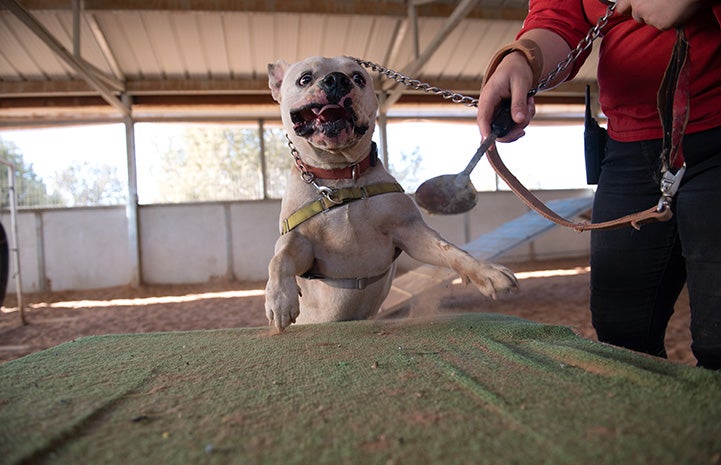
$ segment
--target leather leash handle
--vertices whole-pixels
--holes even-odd
[[[598,223],[580,222],[574,222],[560,216],[552,210],[532,193],[513,175],[501,159],[495,145],[488,149],[486,155],[490,164],[495,171],[518,197],[529,207],[545,218],[562,226],[574,229],[579,232],[591,230],[602,230],[630,226],[638,230],[644,224],[657,221],[667,221],[673,216],[670,208],[664,208],[659,212],[656,205],[646,210],[608,221]]]

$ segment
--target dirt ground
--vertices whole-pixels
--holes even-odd
[[[26,324],[21,326],[15,295],[9,295],[0,314],[0,363],[82,337],[93,335],[267,326],[264,310],[263,282],[222,283],[212,282],[200,285],[147,285],[139,288],[119,287],[88,291],[70,291],[24,295]],[[486,312],[512,315],[542,323],[569,326],[582,336],[591,339],[595,338],[588,309],[589,291],[588,258],[570,259],[507,264],[519,277],[521,289],[517,294],[500,296],[495,302],[485,298],[475,288],[454,284],[428,292],[411,310],[410,317],[436,314]],[[696,365],[690,349],[688,298],[684,290],[667,332],[667,349],[670,360],[685,364]]]

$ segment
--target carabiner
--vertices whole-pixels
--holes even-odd
[[[662,177],[660,184],[661,197],[659,200],[657,207],[657,211],[660,212],[664,210],[664,208],[670,207],[671,202],[673,197],[677,192],[686,169],[686,164],[684,163],[675,174],[667,170]]]
[[[338,205],[342,204],[344,202],[341,200],[337,200],[333,198],[334,190],[326,186],[322,186],[318,185],[315,181],[311,181],[311,183],[317,190],[320,195],[321,195],[327,200],[333,204]]]

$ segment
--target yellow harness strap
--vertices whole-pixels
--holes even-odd
[[[389,183],[378,183],[365,186],[346,188],[333,190],[329,197],[323,196],[316,200],[305,205],[283,220],[282,225],[281,235],[287,233],[302,223],[318,214],[344,204],[382,194],[397,192],[400,193],[404,192],[403,188],[397,183]]]

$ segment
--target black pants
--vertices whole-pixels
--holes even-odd
[[[591,308],[593,325],[601,341],[662,357],[666,356],[664,342],[665,332],[679,294],[686,282],[690,296],[692,349],[699,365],[713,369],[721,369],[721,128],[684,136],[684,148],[687,170],[672,206],[674,216],[669,222],[644,225],[640,230],[626,228],[607,231],[593,231],[591,237]],[[623,143],[608,139],[593,210],[593,222],[604,221],[651,207],[659,201],[660,159],[660,140]]]

